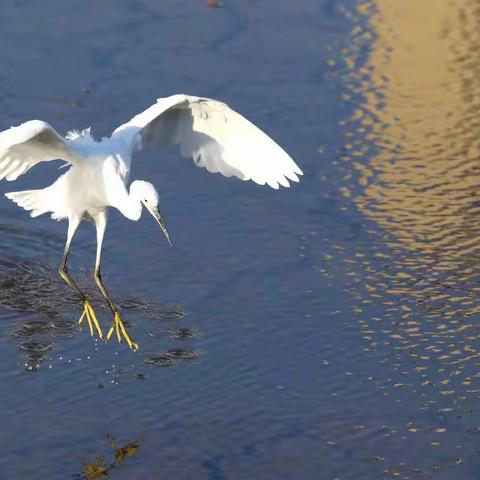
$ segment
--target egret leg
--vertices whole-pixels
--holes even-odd
[[[96,216],[95,220],[97,231],[97,248],[94,275],[95,282],[108,304],[114,316],[113,322],[107,334],[106,339],[109,341],[115,331],[118,342],[122,342],[122,336],[132,350],[138,350],[138,344],[134,342],[128,333],[120,315],[118,308],[104,285],[102,281],[100,263],[101,265],[101,254],[104,234],[106,227],[107,216],[105,211]]]
[[[68,272],[67,261],[73,236],[80,222],[79,220],[70,220],[69,225],[66,244],[65,245],[64,254],[59,269],[59,274],[72,289],[78,294],[82,301],[84,306],[84,310],[79,320],[80,325],[86,317],[91,336],[94,337],[94,328],[95,328],[100,338],[103,338],[103,334],[99,324],[95,313],[91,304],[75,282]]]

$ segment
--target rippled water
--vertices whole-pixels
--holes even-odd
[[[180,159],[175,149],[143,155],[133,174],[156,184],[175,247],[169,250],[156,225],[147,218],[133,224],[112,211],[105,247],[104,280],[121,306],[131,333],[141,348],[136,354],[115,343],[96,342],[76,323],[82,308],[56,275],[67,226],[44,218],[32,220],[8,200],[0,201],[0,332],[1,430],[0,479],[130,478],[275,479],[477,478],[480,460],[476,442],[480,433],[478,317],[480,229],[477,225],[479,170],[477,43],[480,10],[474,0],[370,0],[322,1],[225,0],[221,8],[208,8],[207,2],[127,0],[96,2],[53,0],[47,8],[37,2],[7,0],[2,8],[0,95],[0,129],[34,117],[49,121],[60,131],[91,126],[101,136],[160,97],[181,91],[220,98],[245,114],[283,144],[306,173],[301,185],[279,192],[209,174]],[[91,299],[105,328],[112,320],[91,279],[95,242],[93,226],[85,223],[73,245],[72,271]],[[59,172],[50,164],[11,184],[0,184],[1,192],[48,185]]]

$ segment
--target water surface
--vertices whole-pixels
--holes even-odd
[[[479,433],[478,258],[480,231],[477,225],[479,172],[477,43],[479,11],[474,1],[367,0],[278,2],[273,0],[225,1],[222,9],[207,8],[206,2],[127,0],[104,2],[53,0],[46,6],[32,1],[7,0],[3,5],[0,38],[0,128],[34,118],[45,119],[61,132],[92,125],[94,135],[104,135],[161,96],[182,92],[219,98],[246,115],[280,142],[306,172],[301,184],[278,192],[200,171],[173,149],[143,154],[132,176],[152,181],[160,190],[161,204],[175,247],[171,250],[149,217],[135,224],[112,212],[105,242],[104,279],[118,302],[141,349],[137,354],[115,343],[98,343],[75,325],[82,309],[56,276],[67,226],[42,217],[33,220],[6,199],[0,203],[1,232],[0,281],[1,479],[100,478],[102,471],[113,479],[292,479],[475,478],[480,464],[476,445]],[[94,229],[86,222],[75,239],[71,258],[72,272],[92,298],[105,328],[111,320],[90,279],[95,249]],[[14,184],[1,184],[1,192],[46,186],[59,174],[54,164],[36,168]]]

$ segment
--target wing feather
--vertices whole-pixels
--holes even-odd
[[[0,180],[5,178],[8,182],[15,180],[26,172],[35,165],[41,162],[59,159],[67,162],[73,164],[78,160],[79,156],[70,146],[67,140],[63,139],[48,123],[38,120],[31,120],[20,125],[0,132]]]
[[[251,180],[261,185],[267,184],[276,190],[280,186],[289,187],[289,181],[299,182],[298,176],[303,174],[291,157],[273,140],[255,125],[223,103],[215,100],[184,95],[174,95],[169,97],[158,99],[155,104],[115,130],[112,135],[126,143],[132,151],[155,145],[179,144],[182,157],[191,157],[196,165],[204,168],[213,173],[220,173],[227,177],[234,176],[242,180]]]

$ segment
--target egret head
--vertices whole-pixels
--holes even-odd
[[[170,238],[163,219],[159,211],[158,206],[159,196],[157,191],[151,183],[145,181],[137,180],[131,183],[130,191],[131,195],[138,199],[140,202],[150,213],[156,220],[163,232],[170,246],[172,246]]]

